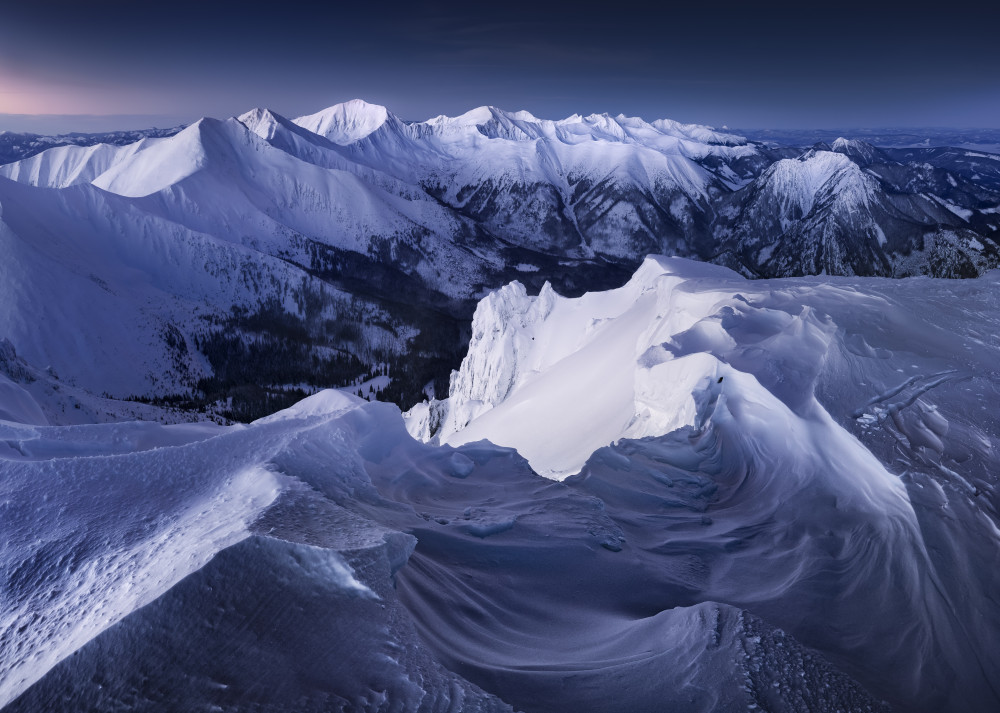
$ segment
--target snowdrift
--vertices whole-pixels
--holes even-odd
[[[104,709],[347,710],[578,710],[992,711],[1000,704],[994,649],[1000,618],[992,604],[998,552],[994,344],[1000,286],[994,276],[967,282],[814,278],[751,283],[721,267],[650,257],[629,283],[617,290],[567,300],[548,288],[533,298],[515,284],[484,299],[477,310],[470,348],[447,401],[424,404],[402,419],[396,408],[326,391],[250,426],[119,424],[69,426],[0,422],[0,512],[6,537],[0,545],[0,706],[11,711]],[[4,413],[38,416],[22,400]]]

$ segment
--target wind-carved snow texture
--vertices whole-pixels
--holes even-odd
[[[328,390],[248,426],[121,424],[62,426],[0,422],[0,578],[0,707],[7,711],[149,710],[409,710],[992,711],[1000,704],[995,646],[1000,616],[991,601],[998,582],[996,366],[1000,284],[994,275],[971,281],[804,278],[750,282],[723,268],[676,259],[648,258],[627,286],[570,300],[547,290],[535,298],[514,284],[481,302],[469,355],[448,401],[436,403],[446,446],[415,441],[406,430],[426,427],[427,405],[402,418],[397,409]],[[25,378],[8,349],[4,357],[10,382]]]
[[[655,554],[675,606],[710,600],[746,608],[822,652],[876,695],[903,710],[989,710],[998,704],[996,664],[991,654],[1000,624],[989,600],[999,581],[993,566],[1000,548],[996,492],[996,339],[1000,286],[994,276],[971,282],[800,279],[748,282],[720,268],[650,257],[629,284],[619,290],[568,300],[546,291],[535,299],[515,284],[479,304],[469,355],[453,378],[450,399],[417,407],[406,416],[413,434],[452,445],[486,440],[515,448],[543,475],[562,479],[573,488],[598,497],[621,531],[604,546]],[[431,434],[430,415],[440,424]]]
[[[362,501],[381,502],[362,466],[355,429],[377,438],[382,428],[406,435],[392,406],[360,412],[361,400],[326,391],[275,418],[228,430],[209,424],[167,427],[140,423],[52,428],[0,423],[4,444],[2,489],[5,539],[0,557],[4,596],[0,619],[0,706],[7,710],[191,710],[215,706],[231,710],[510,710],[507,706],[444,669],[422,647],[393,592],[392,573],[405,562],[414,545],[412,536],[383,528],[359,515]]]

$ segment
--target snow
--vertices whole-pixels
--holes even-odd
[[[968,223],[973,214],[972,210],[962,208],[951,203],[937,196],[931,196],[931,198]]]
[[[884,232],[880,226],[874,223],[873,222],[872,226],[874,230],[879,246],[885,246],[887,243],[887,239]]]
[[[865,581],[871,598],[852,588],[851,627],[864,617],[866,636],[850,645],[894,671],[935,668],[931,649],[953,645],[926,632],[893,639],[915,621],[943,621],[953,605],[940,600],[931,581],[956,577],[962,582],[943,599],[974,602],[961,618],[990,606],[977,594],[966,600],[965,586],[990,587],[967,567],[998,545],[991,525],[962,524],[977,530],[989,545],[949,545],[947,557],[928,554],[922,538],[932,550],[957,532],[918,535],[936,505],[927,505],[920,489],[943,481],[953,508],[987,489],[995,496],[995,479],[989,476],[997,433],[986,394],[969,403],[960,383],[985,369],[995,349],[968,353],[970,333],[992,330],[1000,293],[996,279],[966,282],[809,278],[750,282],[722,269],[677,259],[648,258],[634,278],[619,290],[566,300],[547,289],[532,298],[515,282],[482,301],[475,316],[469,354],[454,377],[448,401],[427,403],[407,414],[411,433],[455,447],[481,447],[486,441],[517,449],[537,473],[598,494],[610,514],[620,506],[635,512],[635,530],[626,529],[625,541],[668,547],[651,526],[663,508],[691,507],[710,542],[716,527],[729,532],[775,518],[781,533],[839,520],[835,532],[878,530],[863,541],[847,534],[841,544],[853,559],[851,582]],[[769,601],[820,564],[806,553],[812,545],[767,541],[754,565],[730,570],[709,588],[725,601]],[[881,589],[865,574],[884,556],[901,568]],[[701,536],[687,529],[676,555],[702,551]],[[786,598],[785,609],[763,607],[785,621],[803,621]],[[732,498],[739,502],[725,526],[715,504]],[[645,472],[669,485],[669,492],[641,485]],[[824,497],[831,497],[836,515],[819,515]],[[990,418],[989,437],[980,441],[982,417]],[[886,554],[861,555],[876,540]],[[862,403],[861,396],[880,383],[888,385]],[[859,613],[868,607],[881,611],[880,621]],[[908,677],[903,687],[921,688],[919,679]],[[927,706],[911,697],[903,708]],[[991,646],[985,632],[974,646]],[[956,548],[971,548],[954,562]],[[897,664],[910,656],[924,663]],[[884,465],[901,466],[904,478]],[[499,519],[496,527],[519,526]],[[900,386],[898,373],[911,374]],[[664,462],[676,469],[663,475]]]
[[[211,130],[210,123],[203,119],[188,127],[175,136],[151,145],[146,150],[131,154],[123,160],[112,165],[92,181],[93,185],[113,193],[131,197],[141,197],[163,190],[193,174],[205,166],[208,157],[203,145],[205,132]]]
[[[314,114],[297,118],[293,121],[307,130],[325,137],[337,144],[344,145],[352,143],[368,136],[380,128],[389,119],[389,113],[385,107],[368,103],[358,99],[335,105]]]
[[[423,122],[404,123],[381,108],[355,100],[294,121],[297,125],[333,141],[342,156],[371,170],[387,173],[404,183],[444,187],[448,203],[460,208],[467,200],[458,197],[479,186],[490,193],[503,186],[490,211],[504,217],[502,225],[491,225],[492,229],[528,247],[543,239],[536,230],[538,212],[553,209],[546,204],[504,195],[508,191],[548,184],[554,187],[568,203],[580,181],[611,182],[610,189],[638,185],[651,196],[674,191],[696,204],[707,199],[709,184],[732,179],[726,166],[709,170],[698,162],[712,156],[726,160],[755,155],[758,149],[739,137],[719,133],[698,126],[666,121],[648,123],[641,119],[610,115],[572,116],[558,121],[540,119],[525,111],[509,112],[490,106],[479,107],[456,117],[438,116]],[[607,218],[608,226],[591,228],[609,235],[600,248],[617,255],[626,255],[634,246],[619,244],[622,236],[643,225],[641,218],[627,208],[617,207]],[[274,122],[251,112],[242,117],[253,130],[279,146],[287,140],[273,141]],[[298,142],[294,153],[322,163],[314,150],[303,150]]]
[[[324,390],[304,399],[291,407],[273,415],[260,419],[256,423],[264,424],[303,419],[308,420],[318,416],[329,417],[334,417],[356,407],[359,399],[337,390]]]
[[[756,155],[759,149],[735,136],[692,125],[604,114],[549,120],[484,106],[459,116],[406,124],[379,106],[353,100],[292,122],[265,108],[225,121],[204,119],[170,138],[141,141],[130,146],[62,147],[0,169],[16,186],[0,180],[0,198],[6,218],[0,233],[7,254],[17,257],[21,277],[5,272],[0,328],[32,365],[52,365],[70,384],[116,395],[180,393],[206,374],[207,364],[189,358],[183,377],[163,351],[162,331],[171,324],[190,337],[186,316],[195,304],[216,317],[270,297],[278,285],[315,286],[319,281],[304,268],[324,246],[367,258],[385,254],[409,276],[449,298],[475,298],[500,270],[543,265],[526,256],[505,267],[503,253],[511,246],[575,257],[601,255],[628,262],[652,249],[692,250],[690,245],[661,244],[678,230],[687,231],[719,192],[729,191],[735,174],[725,162]],[[816,152],[796,160],[779,161],[746,190],[760,188],[773,198],[764,211],[788,229],[817,205],[817,221],[833,213],[850,216],[871,202],[876,181],[839,153]],[[474,225],[469,216],[498,239],[473,246],[463,241]],[[69,325],[85,322],[95,325],[69,348],[62,336]],[[881,246],[893,239],[875,223],[864,233]],[[93,353],[99,369],[92,374],[72,353]],[[780,263],[788,257],[753,245],[752,254]],[[562,224],[553,234],[538,228],[549,217]],[[115,354],[128,354],[128,368],[115,367]],[[371,341],[388,338],[372,325]],[[43,279],[56,287],[42,290]]]
[[[239,121],[203,119],[173,137],[122,147],[69,148],[46,152],[3,169],[18,182],[0,178],[0,242],[7,259],[1,266],[0,332],[27,362],[42,368],[51,365],[61,376],[62,385],[118,396],[185,393],[209,367],[193,350],[191,313],[223,319],[235,306],[252,308],[277,293],[292,306],[288,291],[319,290],[333,302],[347,298],[299,266],[310,265],[311,254],[303,238],[368,257],[376,240],[383,248],[409,255],[407,269],[446,296],[465,297],[480,285],[482,270],[496,261],[495,246],[485,245],[476,258],[450,241],[463,227],[463,220],[419,189],[339,155],[334,144],[264,109],[243,117],[254,129]],[[185,336],[187,355],[177,364],[162,337],[172,327]],[[363,336],[376,346],[386,331],[374,325]],[[71,412],[55,422],[68,423],[76,416]],[[274,146],[254,131],[270,136]]]
[[[406,709],[528,710],[745,709],[766,699],[771,710],[863,710],[966,711],[996,710],[994,644],[1000,625],[995,607],[996,481],[995,363],[1000,283],[994,275],[972,281],[805,278],[749,282],[723,267],[651,256],[623,288],[568,299],[547,288],[534,297],[516,282],[483,299],[474,319],[472,344],[446,402],[428,402],[403,419],[395,407],[328,390],[248,426],[117,424],[70,426],[0,422],[0,513],[6,528],[0,548],[0,701],[12,711],[113,709],[162,688],[186,709],[323,710],[332,691],[359,710],[372,704],[372,691]],[[417,443],[406,428],[445,443]],[[4,368],[24,376],[8,349]]]
[[[0,176],[29,185],[60,188],[81,184],[90,183],[124,159],[162,141],[162,139],[144,139],[135,143],[121,147],[105,144],[99,144],[89,147],[67,146],[52,148],[27,159],[0,167]]]
[[[827,151],[814,151],[796,159],[784,159],[776,162],[764,172],[758,181],[782,207],[784,221],[790,220],[792,216],[800,217],[808,214],[822,195],[830,196],[847,207],[865,206],[872,200],[877,189],[876,181],[845,155]]]
[[[539,474],[559,479],[578,472],[597,449],[621,440],[660,436],[697,423],[699,394],[711,393],[738,404],[748,432],[754,423],[782,420],[784,433],[800,432],[797,440],[828,457],[823,443],[838,442],[842,430],[817,416],[823,410],[813,402],[795,405],[810,418],[801,424],[799,415],[787,411],[755,377],[732,370],[730,355],[746,348],[720,321],[734,290],[743,289],[743,279],[725,270],[667,258],[648,258],[632,280],[617,291],[587,294],[576,300],[562,299],[547,286],[533,299],[515,282],[481,302],[473,321],[473,335],[468,356],[452,378],[447,417],[436,438],[452,446],[483,440],[516,448]],[[815,358],[821,358],[830,341],[825,325],[807,312],[797,318],[762,310],[774,362],[797,365],[808,358],[801,353],[804,338],[814,344]],[[697,272],[723,284],[721,289],[690,289]],[[898,491],[898,482],[878,467],[866,477]],[[753,332],[750,341],[761,348]]]
[[[602,114],[551,121],[491,107],[410,124],[364,102],[350,102],[293,122],[263,108],[226,121],[204,120],[173,137],[125,147],[61,150],[5,167],[0,188],[0,355],[0,705],[17,711],[135,709],[134,695],[169,691],[181,709],[313,710],[394,706],[402,710],[746,709],[877,710],[881,698],[903,711],[996,711],[997,573],[997,384],[1000,281],[995,273],[970,281],[807,278],[750,282],[723,267],[651,256],[623,288],[569,299],[546,285],[536,297],[516,281],[484,297],[473,318],[470,348],[445,400],[428,400],[401,418],[395,407],[328,390],[245,427],[97,421],[171,417],[163,411],[94,396],[183,390],[207,371],[193,348],[180,357],[164,348],[164,330],[185,328],[195,314],[214,319],[268,296],[294,310],[293,288],[330,289],[306,276],[300,237],[363,256],[379,249],[410,256],[413,274],[455,299],[478,293],[506,254],[492,244],[457,247],[450,237],[473,225],[441,203],[476,210],[476,194],[530,246],[533,213],[561,200],[569,223],[597,213],[608,227],[606,251],[635,255],[623,236],[642,221],[622,192],[663,190],[677,220],[719,184],[701,159],[750,157],[756,147],[705,127]],[[789,224],[829,200],[848,214],[875,201],[878,181],[840,153],[817,151],[773,165],[751,188],[774,192],[767,209]],[[520,250],[516,271],[540,269]],[[568,255],[591,244],[545,248]]]
[[[281,485],[273,474],[238,458],[206,478],[200,466],[198,441],[186,447],[173,445],[166,437],[162,444],[124,455],[92,453],[85,459],[65,451],[74,443],[84,444],[101,430],[82,430],[77,437],[73,429],[40,432],[7,425],[4,437],[30,456],[3,461],[5,501],[19,504],[6,512],[5,543],[0,558],[6,572],[26,571],[31,577],[12,592],[0,619],[0,630],[19,630],[16,640],[4,643],[7,654],[0,666],[0,705],[5,705],[40,678],[45,672],[126,615],[150,602],[211,559],[219,551],[246,537],[250,521],[277,497]],[[240,433],[229,439],[231,459],[250,445]],[[118,430],[126,440],[143,424]],[[214,451],[220,465],[225,461],[224,451]],[[61,562],[78,561],[68,568]],[[46,582],[59,581],[55,589]]]
[[[8,421],[27,424],[42,425],[48,425],[48,421],[42,409],[28,391],[18,384],[14,382],[5,375],[0,372],[0,421]]]
[[[837,153],[841,153],[848,156],[856,157],[867,163],[871,163],[875,161],[877,149],[873,145],[866,142],[854,139],[846,139],[842,137],[838,137],[831,145],[831,150]]]

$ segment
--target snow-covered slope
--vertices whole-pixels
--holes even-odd
[[[904,167],[870,145],[857,141],[837,140],[831,150],[812,149],[796,158],[776,161],[746,188],[729,196],[719,210],[720,218],[714,228],[720,251],[715,260],[756,276],[792,276],[804,274],[879,275],[935,274],[941,276],[975,276],[994,263],[998,245],[989,237],[980,242],[969,221],[976,211],[959,209],[951,200],[967,205],[982,205],[981,189],[966,179],[928,166]],[[987,228],[984,234],[991,235],[997,229]]]
[[[802,153],[768,148],[707,127],[602,114],[553,120],[483,106],[460,115],[407,123],[380,106],[354,100],[293,121],[262,108],[228,120],[202,119],[176,134],[127,144],[56,148],[0,168],[0,240],[4,253],[0,333],[34,369],[52,368],[71,386],[117,397],[169,397],[197,405],[249,398],[247,408],[233,406],[230,415],[245,420],[291,402],[287,389],[345,386],[387,364],[394,373],[384,395],[408,406],[457,364],[464,346],[464,327],[479,297],[518,276],[535,289],[547,280],[573,295],[619,283],[649,251],[719,262],[755,277],[811,273],[973,276],[1000,262],[1000,190],[991,158],[909,155],[904,159],[858,142],[842,141]]]
[[[0,178],[0,238],[6,251],[0,331],[32,366],[53,368],[71,384],[114,396],[186,394],[220,369],[210,350],[198,345],[227,325],[230,333],[253,331],[249,343],[287,353],[288,326],[273,324],[272,314],[300,324],[295,360],[315,371],[315,360],[328,361],[348,354],[353,365],[333,368],[346,383],[402,350],[422,324],[421,319],[392,317],[390,299],[412,305],[456,302],[474,295],[484,277],[502,266],[495,241],[479,240],[475,255],[462,244],[472,227],[421,191],[362,167],[363,178],[342,167],[347,161],[306,161],[266,142],[240,122],[204,119],[172,137],[121,147],[61,148],[3,168],[16,182]],[[267,379],[263,384],[301,383],[307,379],[293,374],[283,381]],[[249,330],[244,315],[257,321]],[[334,351],[315,352],[320,344]]]
[[[220,704],[232,710],[328,710],[332,700],[352,709],[377,709],[380,699],[409,710],[510,710],[506,706],[444,669],[426,653],[392,593],[391,576],[412,550],[412,537],[380,526],[337,506],[332,491],[369,499],[376,492],[358,465],[357,440],[344,416],[364,402],[335,392],[325,392],[276,417],[251,426],[224,429],[213,425],[165,426],[135,423],[106,426],[41,428],[0,423],[5,446],[0,456],[6,531],[0,554],[4,593],[0,616],[0,706],[5,710],[39,710],[203,708]],[[307,484],[309,467],[323,467],[339,462],[323,498]],[[321,450],[303,454],[299,446],[308,441]],[[382,411],[353,417],[386,419]]]
[[[1000,429],[995,417],[999,282],[994,275],[971,281],[807,278],[750,282],[721,267],[655,256],[621,289],[567,300],[548,288],[535,298],[513,285],[481,302],[468,358],[457,376],[440,437],[458,446],[419,443],[407,434],[428,406],[402,420],[396,407],[325,391],[249,426],[121,424],[62,427],[0,422],[0,499],[6,534],[0,545],[0,704],[5,711],[154,710],[489,710],[908,711],[989,712],[997,708],[995,645],[1000,619],[992,600],[998,580],[997,457]],[[537,476],[528,463],[559,476],[579,471],[559,482]]]
[[[594,498],[540,479],[507,449],[485,446],[457,451],[424,446],[409,439],[396,409],[326,392],[248,427],[121,425],[63,428],[3,424],[6,451],[0,456],[6,502],[14,505],[0,556],[6,596],[0,615],[0,704],[5,711],[222,707],[229,710],[318,711],[335,704],[349,710],[480,711],[537,710],[579,710],[581,705],[624,706],[634,710],[693,703],[699,709],[743,707],[763,695],[777,711],[791,710],[802,699],[820,712],[847,705],[876,711],[880,707],[859,685],[815,653],[747,611],[713,602],[665,610],[651,617],[624,616],[639,571],[633,558],[621,555],[620,529]],[[452,639],[456,616],[480,621]],[[499,546],[510,554],[491,565],[481,556]],[[579,591],[565,591],[566,575],[586,585]],[[569,669],[581,686],[563,685]],[[594,577],[609,567],[615,577]],[[550,637],[536,636],[543,622]],[[498,577],[509,586],[489,586]]]
[[[519,245],[571,255],[599,254],[622,258],[652,249],[685,244],[692,235],[692,227],[704,214],[708,197],[739,177],[720,165],[756,156],[757,150],[740,137],[714,132],[706,128],[666,121],[649,123],[637,118],[575,115],[561,121],[541,120],[526,112],[507,112],[495,107],[479,107],[457,117],[441,116],[408,125],[381,108],[356,101],[338,105],[316,115],[295,119],[296,123],[344,146],[348,155],[361,164],[388,171],[403,180],[423,186],[449,206],[485,225],[490,231]],[[699,162],[711,157],[721,164],[707,167]]]
[[[32,133],[22,133],[0,130],[0,165],[11,163],[30,158],[44,151],[59,147],[90,147],[98,145],[123,146],[134,144],[143,140],[173,136],[185,127],[179,126],[167,129],[156,129],[130,130],[96,133],[76,133],[46,136]]]
[[[715,365],[699,357],[665,365],[656,350],[664,336],[688,329],[702,309],[712,309],[711,296],[708,305],[674,302],[670,284],[654,289],[665,268],[656,260],[649,260],[625,287],[609,293],[589,293],[574,301],[561,298],[547,285],[537,297],[528,297],[520,283],[513,283],[482,301],[475,315],[469,354],[452,379],[447,418],[435,435],[442,442],[455,444],[487,438],[494,442],[518,448],[540,474],[561,477],[578,470],[595,450],[620,438],[659,435],[693,422],[695,408],[689,397],[698,382],[715,371]],[[499,419],[509,424],[518,433],[494,432],[489,424]],[[639,373],[621,366],[641,359],[644,368]],[[704,272],[726,273],[725,269],[704,265]],[[542,424],[559,424],[557,433]],[[655,405],[665,401],[671,405],[665,410]],[[683,397],[670,399],[672,388]],[[666,323],[653,325],[659,315]]]
[[[297,118],[296,123],[311,132],[324,137],[339,145],[344,145],[353,143],[368,136],[388,122],[390,115],[384,106],[370,104],[361,100],[353,100],[342,104],[335,105],[314,114]]]
[[[827,652],[879,695],[908,710],[996,706],[995,667],[982,671],[1000,621],[989,609],[996,574],[976,572],[998,552],[996,452],[1000,429],[991,415],[996,347],[980,338],[1000,326],[995,312],[1000,286],[994,275],[975,282],[800,279],[750,282],[725,269],[673,259],[650,258],[622,289],[565,300],[546,288],[535,298],[514,283],[479,303],[468,357],[453,378],[449,400],[421,405],[406,415],[413,434],[455,446],[486,440],[518,449],[539,473],[565,482],[601,499],[631,545],[675,559],[677,587],[761,612],[773,623]],[[956,514],[941,519],[940,507]]]
[[[90,183],[128,156],[154,145],[163,139],[144,139],[124,146],[117,146],[109,144],[98,144],[86,147],[68,146],[53,148],[21,161],[0,167],[0,175],[13,180],[31,185],[55,188],[62,188],[73,185]]]

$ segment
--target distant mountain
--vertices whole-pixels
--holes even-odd
[[[996,192],[953,171],[926,164],[901,163],[868,143],[838,139],[832,147],[816,147],[793,159],[778,160],[743,190],[731,194],[722,202],[713,233],[723,251],[714,259],[755,276],[791,276],[810,274],[906,276],[914,273],[949,277],[972,277],[998,264],[1000,253],[997,242]],[[988,170],[1000,167],[1000,157],[984,159]]]
[[[960,129],[936,127],[920,128],[873,128],[811,129],[738,129],[734,131],[745,136],[751,140],[777,146],[805,146],[820,142],[831,143],[841,137],[860,140],[884,148],[900,148],[913,147],[922,148],[945,147],[957,147],[996,153],[1000,151],[1000,128]]]
[[[133,143],[144,138],[160,138],[172,136],[180,131],[183,127],[177,127],[162,129],[155,128],[139,130],[118,131],[97,133],[74,133],[49,136],[22,132],[0,131],[0,165],[28,158],[51,148],[62,146],[91,146],[102,144],[121,146]]]
[[[975,276],[1000,262],[1000,155],[949,149],[887,149],[849,138],[802,148],[770,146],[701,126],[601,114],[552,121],[484,106],[462,115],[406,123],[383,107],[355,100],[292,121],[263,108],[223,121],[207,118],[171,135],[115,134],[108,144],[58,146],[0,168],[0,240],[6,259],[0,267],[0,333],[32,368],[53,367],[67,385],[118,398],[135,396],[247,419],[272,411],[322,386],[375,389],[371,378],[390,376],[378,396],[408,406],[429,393],[443,393],[469,338],[468,323],[478,298],[516,277],[534,291],[548,281],[563,295],[619,285],[647,253],[663,253],[722,263],[748,276],[826,274]]]

